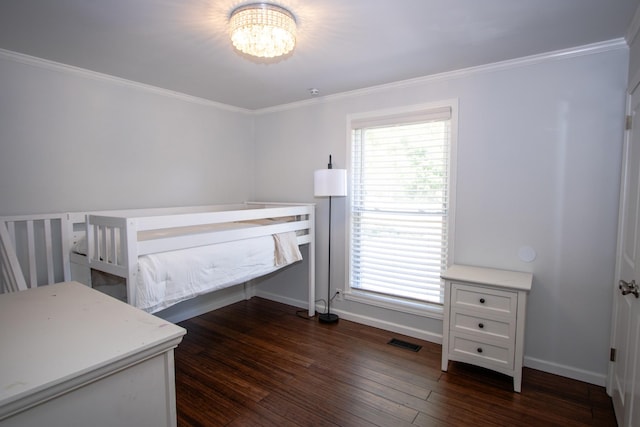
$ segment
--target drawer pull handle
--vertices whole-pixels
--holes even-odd
[[[484,324],[483,323],[479,323],[478,326],[481,330],[482,329],[484,328]]]
[[[484,352],[483,351],[483,349],[481,348],[477,348],[477,352],[480,353]]]
[[[486,303],[485,302],[485,299],[484,298],[480,298],[479,302],[482,304]]]

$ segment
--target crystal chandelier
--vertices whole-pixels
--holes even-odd
[[[294,48],[296,40],[296,22],[294,17],[287,9],[268,3],[256,3],[239,7],[232,12],[230,18],[230,33],[232,42],[236,49],[250,55],[263,58],[272,58],[287,54]]]

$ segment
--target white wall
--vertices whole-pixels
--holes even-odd
[[[261,112],[257,116],[111,78],[0,52],[0,215],[76,210],[217,203],[249,199],[318,202],[317,298],[326,297],[327,200],[313,198],[312,170],[325,167],[330,153],[337,168],[345,166],[347,144],[346,115],[454,98],[459,100],[457,202],[455,262],[534,272],[535,280],[529,303],[525,364],[603,385],[607,362],[616,230],[618,189],[628,57],[627,48],[613,42],[580,53],[533,58],[335,96]],[[441,320],[414,316],[346,301],[335,304],[342,316],[438,341],[442,332]],[[303,306],[306,300],[306,263],[302,263],[261,282],[262,294]],[[345,282],[344,232],[346,199],[334,199],[334,228],[332,282],[336,288]],[[533,263],[522,263],[515,254],[521,245],[532,245],[539,255]]]
[[[0,215],[106,209],[222,203],[249,200],[253,195],[253,118],[251,114],[165,91],[0,50]]]
[[[607,367],[611,303],[611,289],[614,273],[618,196],[628,58],[628,47],[619,41],[587,48],[580,54],[564,53],[531,58],[336,96],[263,112],[256,119],[256,195],[258,199],[313,201],[312,170],[325,167],[330,153],[337,167],[344,167],[347,146],[346,117],[350,114],[455,98],[459,100],[457,203],[454,262],[534,272],[534,284],[530,297],[526,332],[525,365],[603,385]],[[349,301],[336,302],[335,309],[343,316],[438,341],[442,332],[441,320],[406,315]],[[345,274],[344,213],[347,199],[335,199],[332,253],[332,286],[343,287]],[[326,200],[318,199],[317,298],[326,298]],[[304,302],[304,270],[291,268],[289,284],[269,279],[261,292]],[[521,262],[516,253],[524,244],[535,248],[538,257],[531,263]]]

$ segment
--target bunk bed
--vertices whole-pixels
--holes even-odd
[[[308,312],[311,317],[315,312],[314,205],[248,202],[240,204],[92,212],[79,212],[57,215],[43,215],[44,221],[37,216],[3,218],[2,229],[6,226],[8,233],[0,233],[1,253],[22,252],[21,269],[28,287],[36,287],[43,283],[37,277],[40,270],[48,271],[44,284],[56,281],[78,280],[89,285],[90,271],[97,271],[122,279],[126,288],[126,302],[149,312],[155,312],[192,297],[238,284],[272,272],[300,259],[299,245],[308,245]],[[16,263],[3,260],[13,256],[2,256],[3,275],[11,276],[9,268]],[[232,271],[217,276],[211,272],[224,267],[220,265],[223,258]],[[45,259],[46,268],[37,266],[39,257]],[[43,244],[37,244],[35,236],[44,235]],[[54,267],[61,261],[63,267]],[[8,281],[22,283],[20,279]],[[59,245],[59,250],[51,249]]]

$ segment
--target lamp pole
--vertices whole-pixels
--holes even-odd
[[[327,313],[321,314],[319,316],[319,321],[322,323],[336,323],[339,319],[338,315],[330,312],[331,296],[331,236],[332,204],[332,196],[329,196],[329,220],[328,224],[329,228],[328,237],[328,277],[327,281],[328,285],[327,298]],[[331,169],[331,163],[329,163],[329,169]]]

